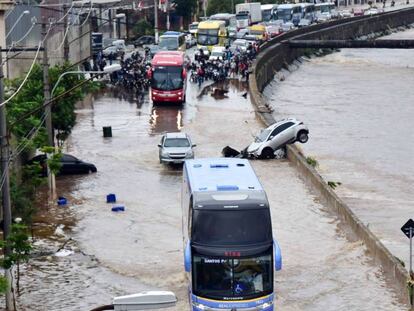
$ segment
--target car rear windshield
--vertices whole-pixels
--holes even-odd
[[[167,138],[164,143],[164,147],[189,147],[190,145],[188,139],[184,138]]]
[[[268,242],[272,240],[272,231],[271,226],[270,213],[268,209],[242,210],[230,209],[232,210],[194,210],[193,214],[192,229],[192,239],[195,243],[199,243],[205,245],[235,245],[258,244]]]

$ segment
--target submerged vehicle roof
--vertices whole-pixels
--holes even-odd
[[[196,159],[186,161],[185,168],[188,178],[189,185],[192,192],[223,191],[239,191],[244,190],[248,191],[255,190],[263,191],[263,188],[248,160],[244,159],[220,158],[208,158],[206,159]]]

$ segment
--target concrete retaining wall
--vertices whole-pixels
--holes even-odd
[[[268,105],[261,93],[266,85],[273,79],[276,72],[285,67],[298,57],[304,54],[304,50],[298,49],[290,49],[286,39],[352,39],[372,33],[410,24],[414,22],[414,7],[402,10],[389,12],[370,17],[360,17],[313,26],[288,33],[266,44],[253,65],[249,83],[252,103],[257,107],[257,113],[265,124],[269,125],[275,122]],[[400,294],[401,298],[408,304],[407,285],[408,272],[380,241],[358,218],[352,211],[336,194],[328,185],[314,168],[307,164],[305,157],[294,145],[287,146],[287,154],[288,158],[301,174],[304,179],[319,195],[332,210],[344,221],[348,224],[357,237],[363,241],[376,263],[381,265],[386,277],[390,279],[392,284]]]

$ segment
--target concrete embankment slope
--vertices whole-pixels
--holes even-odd
[[[254,64],[250,82],[251,100],[256,106],[259,115],[266,125],[275,121],[264,98],[261,93],[268,82],[274,78],[275,73],[306,52],[301,49],[290,49],[286,39],[298,39],[302,40],[311,39],[327,40],[332,39],[339,40],[352,39],[372,33],[379,33],[388,29],[411,24],[414,20],[414,9],[410,8],[402,10],[390,12],[370,17],[355,18],[318,25],[288,33],[284,37],[276,39],[265,46]],[[379,240],[362,222],[353,212],[335,193],[312,167],[307,164],[303,155],[294,147],[288,147],[288,157],[297,168],[304,178],[319,194],[322,199],[348,224],[361,240],[363,240],[374,259],[381,265],[386,275],[390,278],[392,283],[397,287],[405,301],[407,301],[406,289],[407,271],[400,263]]]

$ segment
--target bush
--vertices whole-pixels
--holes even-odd
[[[154,35],[154,32],[153,25],[151,25],[148,21],[144,20],[139,20],[135,25],[133,29],[133,32],[135,37],[139,37],[145,35]]]

